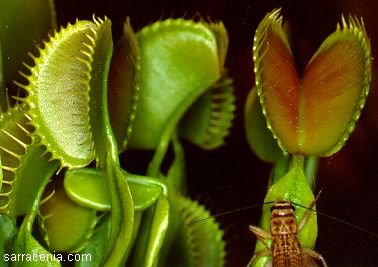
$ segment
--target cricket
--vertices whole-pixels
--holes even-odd
[[[297,224],[295,216],[295,208],[291,202],[283,201],[276,201],[272,208],[270,228],[270,233],[256,226],[250,225],[249,230],[255,234],[258,240],[259,240],[265,245],[266,250],[254,254],[247,266],[251,266],[255,258],[259,256],[271,256],[272,258],[271,262],[273,267],[286,267],[290,266],[295,267],[300,267],[304,266],[304,256],[307,255],[321,262],[324,267],[327,267],[326,261],[321,254],[311,249],[302,247],[298,238],[297,233],[301,231],[305,225],[315,204],[316,198],[299,223]],[[270,247],[266,241],[271,239],[272,243]]]

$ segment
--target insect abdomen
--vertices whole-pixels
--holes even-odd
[[[303,263],[300,243],[297,236],[297,226],[295,218],[294,210],[290,202],[276,202],[272,210],[271,228],[272,240],[272,263],[273,267],[302,267]]]
[[[303,265],[301,249],[299,242],[295,234],[282,234],[284,235],[275,236],[273,237],[272,248],[272,267],[302,267]]]

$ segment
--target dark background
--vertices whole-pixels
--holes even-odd
[[[185,143],[187,158],[187,174],[190,195],[204,203],[215,212],[223,212],[254,204],[262,203],[271,166],[258,160],[251,151],[246,142],[243,125],[243,107],[247,94],[254,82],[252,56],[252,42],[255,29],[266,13],[277,7],[282,7],[285,19],[291,22],[293,38],[293,47],[299,69],[303,67],[327,35],[334,31],[342,13],[363,16],[368,34],[371,39],[373,54],[376,58],[377,45],[376,38],[378,31],[377,23],[378,3],[374,0],[293,1],[245,0],[179,0],[175,1],[119,0],[98,1],[88,0],[55,0],[59,24],[64,25],[77,19],[91,19],[93,12],[98,16],[106,15],[112,20],[115,42],[119,36],[124,19],[129,15],[135,31],[159,18],[178,17],[185,15],[188,19],[196,13],[223,21],[228,31],[230,39],[230,48],[226,64],[234,81],[238,104],[237,114],[231,134],[227,139],[225,145],[215,151],[207,152]],[[323,188],[323,192],[317,206],[318,210],[378,233],[378,147],[376,139],[378,135],[378,98],[376,87],[377,61],[373,60],[373,82],[368,100],[356,129],[343,149],[335,155],[321,160],[317,182],[317,189]],[[323,255],[329,266],[378,266],[378,238],[323,216],[318,216],[319,232],[316,250]],[[228,247],[227,266],[245,266],[253,253],[255,238],[248,230],[248,224],[258,225],[260,213],[260,207],[236,213],[218,218],[226,232]],[[137,160],[142,160],[143,155],[135,154]],[[135,166],[126,166],[131,170]]]

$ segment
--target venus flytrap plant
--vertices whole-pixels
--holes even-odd
[[[233,87],[224,65],[228,47],[228,35],[222,23],[179,19],[171,19],[155,22],[135,34],[127,18],[124,27],[124,32],[113,54],[113,46],[110,20],[96,18],[92,21],[78,21],[56,31],[35,51],[30,50],[30,44],[56,26],[52,1],[34,0],[32,9],[27,6],[33,1],[25,1],[23,8],[34,10],[32,23],[25,23],[22,18],[15,19],[6,8],[0,10],[0,27],[0,135],[1,184],[0,199],[0,219],[7,231],[0,227],[0,246],[7,251],[24,254],[35,252],[50,255],[52,251],[92,253],[93,262],[77,262],[74,266],[163,266],[172,265],[195,266],[222,266],[224,262],[224,244],[218,224],[212,219],[203,224],[194,222],[210,215],[201,205],[185,196],[185,155],[179,139],[184,138],[205,149],[213,149],[223,144],[233,119],[234,105]],[[331,155],[341,148],[352,131],[363,107],[368,91],[371,73],[371,57],[370,46],[362,21],[352,17],[345,19],[323,43],[306,68],[301,79],[295,69],[288,41],[282,28],[279,10],[274,10],[265,17],[256,31],[253,56],[255,64],[256,86],[248,98],[245,112],[247,137],[251,147],[260,158],[275,164],[265,201],[288,200],[308,207],[314,198],[312,190],[318,157]],[[120,153],[130,149],[154,149],[154,155],[146,171],[147,176],[132,174],[121,168],[118,157]],[[317,235],[316,214],[312,214],[298,237],[304,247],[313,248]],[[15,83],[26,90],[26,95],[10,91],[17,103],[10,103],[6,90],[22,60],[26,62],[22,75],[26,80]],[[29,29],[19,47],[11,48],[20,25]],[[269,207],[264,207],[261,222],[262,228],[267,229],[270,218]],[[171,146],[174,158],[164,173],[162,165]],[[48,193],[47,183],[51,179],[56,192],[42,199],[43,192]],[[264,266],[270,258],[265,256],[256,258],[255,266]],[[24,215],[21,227],[17,229],[16,218]],[[304,210],[299,208],[296,212],[297,221],[303,216]],[[38,239],[34,228],[38,226],[44,240]],[[266,248],[258,241],[255,252]],[[18,0],[6,5],[13,8],[20,4]],[[27,50],[31,51],[29,60],[24,58]],[[58,171],[62,177],[53,176]],[[16,263],[24,267],[28,263]]]
[[[370,44],[362,20],[350,16],[347,21],[343,16],[335,32],[327,37],[304,70],[302,80],[298,75],[288,41],[282,27],[282,19],[279,9],[271,12],[263,19],[256,31],[253,49],[257,93],[260,99],[261,107],[257,104],[255,90],[251,91],[246,107],[246,120],[248,140],[252,148],[262,159],[275,162],[277,168],[282,170],[272,174],[272,180],[265,201],[283,200],[298,203],[304,206],[309,205],[314,199],[311,189],[314,184],[314,177],[316,169],[312,164],[316,161],[316,157],[329,156],[337,152],[344,144],[353,130],[362,110],[368,93],[371,76],[371,57]],[[317,232],[316,215],[312,214],[303,229],[299,234],[299,239],[303,247],[314,248]],[[262,229],[269,230],[270,211],[264,207],[261,223]],[[291,166],[286,163],[285,155],[282,157],[273,141],[273,136],[284,154],[292,155]],[[269,259],[267,255],[258,258],[253,262],[253,266],[264,266]],[[255,254],[267,248],[259,240],[256,245]],[[263,126],[262,117],[257,113],[251,114],[261,109],[266,120],[267,126]],[[305,212],[301,210],[296,212],[297,222]],[[262,146],[253,138],[259,138],[264,142]],[[287,174],[282,176],[283,169],[288,169]],[[304,169],[308,177],[306,182]],[[273,133],[267,132],[266,127]]]
[[[195,126],[199,122],[204,126],[197,132],[198,138],[190,127],[180,129],[179,134],[193,140],[197,138],[197,144],[205,146],[209,148],[219,146],[226,134],[232,118],[233,106],[233,98],[230,82],[227,81],[214,85],[214,89],[209,89],[224,73],[223,67],[228,40],[223,25],[214,23],[210,24],[180,19],[175,20],[171,19],[155,23],[142,29],[135,37],[127,21],[124,28],[124,36],[118,46],[121,51],[115,51],[115,55],[124,55],[131,52],[133,56],[124,59],[123,63],[131,68],[131,72],[136,73],[134,77],[125,76],[118,72],[119,64],[114,64],[115,72],[111,71],[115,76],[110,78],[117,80],[115,95],[129,94],[135,100],[125,103],[125,107],[132,107],[137,100],[138,104],[135,114],[134,108],[128,109],[132,112],[126,116],[126,120],[134,120],[133,130],[129,139],[127,135],[127,128],[116,130],[116,136],[126,136],[126,139],[118,138],[118,143],[124,144],[128,141],[128,148],[156,149],[147,173],[150,177],[162,177],[162,183],[167,184],[168,202],[163,199],[159,199],[156,206],[151,208],[144,213],[135,247],[131,255],[131,265],[146,266],[151,266],[157,263],[164,265],[174,235],[181,220],[178,209],[185,209],[183,205],[176,203],[183,191],[184,179],[183,173],[184,165],[184,159],[182,149],[176,137],[178,124],[188,122]],[[166,174],[161,173],[161,164],[170,142],[172,142],[175,158]],[[191,259],[182,259],[181,264],[188,265],[201,263]],[[208,264],[217,266],[223,260],[209,259]],[[117,120],[120,116],[111,112],[112,122]],[[183,118],[190,106],[193,110],[192,114]],[[222,245],[220,245],[218,259],[223,258]],[[113,62],[123,62],[114,57]],[[196,102],[201,94],[205,95]],[[167,238],[162,235],[166,232]],[[186,246],[189,250],[194,248]],[[210,140],[215,142],[210,144]],[[188,130],[192,131],[191,135]]]
[[[9,262],[5,262],[4,254],[12,252],[48,252],[40,246],[33,247],[37,242],[31,236],[31,228],[25,227],[18,229],[15,220],[17,216],[33,213],[34,204],[44,186],[59,166],[54,162],[49,162],[49,156],[42,147],[37,145],[40,139],[29,136],[35,129],[30,124],[30,118],[25,115],[26,106],[21,103],[15,103],[8,96],[17,98],[20,94],[14,86],[13,81],[18,70],[22,69],[22,61],[32,62],[27,58],[27,52],[32,49],[42,38],[46,36],[48,31],[56,27],[55,14],[53,4],[51,0],[19,1],[3,2],[0,5],[0,96],[1,110],[0,129],[1,149],[0,156],[3,163],[1,167],[1,191],[0,195],[1,203],[2,230],[0,234],[2,242],[1,259],[1,266],[7,266]],[[14,237],[24,231],[25,244],[14,243]],[[27,215],[29,222],[34,219],[34,215]]]
[[[110,21],[98,19],[93,22],[85,21],[77,21],[74,25],[70,25],[55,34],[42,50],[40,47],[38,56],[32,56],[35,66],[30,68],[30,75],[23,74],[28,81],[28,85],[18,84],[28,92],[25,102],[27,106],[25,111],[31,119],[31,123],[35,128],[34,136],[40,140],[39,146],[45,146],[52,160],[59,160],[61,171],[64,167],[77,168],[85,166],[95,159],[99,168],[103,170],[105,174],[103,178],[108,180],[108,188],[111,193],[111,230],[108,240],[107,252],[103,256],[104,264],[114,264],[118,265],[125,260],[123,256],[128,247],[132,232],[133,210],[132,201],[125,176],[119,170],[117,149],[112,134],[107,114],[107,77],[112,48]],[[59,240],[67,237],[52,234],[59,222],[51,217],[43,220],[50,243],[61,244]],[[89,237],[87,225],[93,226],[96,220],[93,216],[82,230],[88,232],[83,237]],[[44,205],[54,208],[51,197]],[[75,248],[57,246],[57,248],[70,251]],[[63,215],[71,209],[62,209]],[[65,203],[57,200],[57,204]],[[77,206],[76,210],[84,210]],[[51,220],[54,224],[46,224]],[[47,216],[55,213],[50,211]],[[95,209],[90,212],[95,215]],[[49,238],[55,238],[53,243]]]
[[[122,266],[130,255],[134,262],[147,266],[166,261],[170,243],[165,243],[165,233],[170,226],[170,236],[177,228],[171,225],[178,225],[181,232],[185,227],[173,220],[180,221],[180,213],[186,214],[190,213],[207,214],[189,200],[179,202],[177,208],[172,205],[178,199],[186,199],[181,196],[183,181],[184,156],[178,141],[174,141],[175,159],[164,179],[159,180],[130,174],[120,168],[116,140],[111,129],[107,106],[107,80],[112,50],[112,45],[109,20],[94,19],[94,22],[78,21],[55,33],[36,56],[31,55],[35,66],[27,66],[31,74],[23,74],[29,84],[17,83],[28,92],[24,101],[26,118],[33,127],[33,131],[27,131],[25,136],[35,138],[35,147],[42,152],[46,149],[45,157],[52,162],[50,170],[65,172],[64,187],[58,186],[55,194],[45,200],[40,208],[42,230],[46,232],[45,239],[49,249],[69,252],[86,251],[96,251],[96,265],[113,266]],[[215,83],[222,75],[227,40],[223,26],[219,24],[196,24],[190,21],[170,20],[161,27],[173,39],[180,35],[188,37],[192,40],[187,48],[183,42],[176,43],[177,52],[183,48],[184,56],[193,46],[201,59],[210,50],[211,61],[209,73],[205,74],[197,70],[197,75],[185,77],[190,69],[180,55],[171,54],[171,61],[164,62],[164,58],[158,59],[169,68],[164,70],[168,74],[173,66],[179,70],[175,75],[181,78],[171,81],[170,90],[181,88],[187,93],[172,100],[172,104],[179,103],[166,114],[155,139],[159,158],[152,174],[161,177],[160,162],[177,124],[185,112],[208,87],[213,87],[198,104],[204,111],[184,119],[193,122],[197,117],[204,123],[198,139],[194,134],[186,135],[188,139],[197,139],[196,143],[211,148],[221,144],[232,119],[233,103],[232,88],[228,79]],[[118,105],[126,104],[127,116],[111,119],[117,123],[122,119],[127,121],[115,132],[119,146],[124,149],[130,136],[131,122],[135,119],[139,85],[143,89],[139,64],[139,50],[141,42],[152,51],[159,52],[165,40],[147,41],[151,37],[135,38],[129,25],[125,24],[125,43],[120,45],[125,55],[133,59],[121,69],[130,70],[129,80],[115,81],[117,76],[112,69],[109,83],[132,88]],[[216,257],[208,260],[209,264],[217,266],[223,262],[223,241],[215,223],[209,223],[209,227],[200,229],[212,229],[210,234],[218,247]],[[71,225],[70,233],[77,233],[72,238],[58,231],[65,222],[61,218],[73,218],[77,218]],[[145,62],[144,82],[155,81],[149,77],[148,60],[155,60],[156,55],[143,58],[141,53],[141,62]],[[201,243],[190,242],[184,248],[189,250],[191,255],[197,255],[195,251],[201,251]],[[194,257],[186,258],[185,263],[196,265],[204,260]],[[147,209],[152,223],[141,219],[141,212]],[[96,160],[96,169],[82,168]],[[25,239],[19,235],[19,240],[32,240],[30,230]],[[53,175],[50,171],[43,180],[43,185]],[[95,227],[98,212],[103,214]],[[216,137],[214,143],[209,144],[210,136]],[[39,193],[44,185],[34,186]],[[40,202],[39,198],[34,196],[33,203]],[[34,219],[34,215],[27,220],[29,225]],[[182,136],[188,130],[181,129]],[[223,40],[214,37],[223,35]],[[187,232],[196,232],[191,227]],[[176,240],[185,240],[185,235]],[[90,186],[83,189],[83,183]],[[135,248],[131,250],[135,239]]]
[[[124,35],[117,47],[111,70],[110,82],[111,86],[110,99],[123,104],[110,108],[111,121],[114,126],[116,138],[121,147],[138,148],[145,148],[151,146],[157,150],[147,173],[149,176],[162,177],[161,183],[167,184],[165,191],[169,201],[160,198],[155,206],[146,211],[143,217],[135,246],[128,264],[150,266],[158,262],[164,265],[177,224],[180,219],[175,203],[184,183],[183,177],[184,161],[182,149],[175,137],[176,128],[184,113],[208,87],[218,79],[223,71],[223,67],[227,45],[227,37],[222,24],[196,23],[192,21],[179,19],[175,20],[171,19],[152,24],[134,35],[128,20],[124,27]],[[199,121],[201,115],[204,126],[201,131],[202,136],[212,134],[219,146],[227,131],[222,129],[229,127],[229,122],[232,118],[233,100],[230,83],[226,81],[222,89],[220,85],[215,85],[215,89],[201,100],[199,106],[206,112],[198,112],[185,121],[195,120]],[[160,165],[165,155],[166,150],[172,139],[175,158],[167,173],[162,175]],[[133,121],[135,116],[135,123],[130,137],[130,127],[127,121]],[[122,68],[126,68],[131,72],[126,75],[122,72]],[[219,131],[208,131],[208,127],[217,130],[214,125],[219,126]],[[215,123],[216,119],[225,121],[219,125]],[[186,130],[181,130],[180,134],[185,137]],[[204,52],[206,57],[212,60],[203,61]],[[223,253],[220,249],[219,258],[223,258]],[[182,264],[189,265],[189,261],[184,260]],[[202,65],[192,58],[199,58]],[[126,94],[129,98],[119,97]],[[167,239],[163,236],[167,230]],[[215,36],[223,37],[216,40]],[[211,73],[220,73],[215,76]],[[206,53],[211,49],[212,53]],[[206,81],[212,78],[212,82]],[[191,59],[187,60],[188,55]],[[162,101],[165,105],[161,106]]]

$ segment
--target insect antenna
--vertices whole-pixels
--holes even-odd
[[[378,233],[376,233],[360,226],[354,224],[346,221],[342,219],[336,217],[323,212],[315,210],[314,208],[309,208],[300,204],[296,203],[291,203],[294,205],[305,209],[310,210],[317,213],[317,214],[330,219],[334,221],[338,222],[353,228],[361,231],[368,234],[378,238]]]
[[[295,206],[297,206],[315,212],[319,215],[330,219],[334,221],[338,222],[365,233],[378,238],[378,233],[374,232],[362,227],[344,220],[328,214],[305,206],[294,202],[291,203]],[[220,218],[225,216],[234,214],[242,212],[248,210],[256,208],[261,206],[270,204],[274,204],[274,201],[271,201],[260,204],[255,204],[223,212],[217,213],[211,216],[202,218],[191,222],[184,225],[186,226],[190,226],[207,220],[213,218]],[[317,194],[316,200],[317,200],[321,192],[321,191]]]
[[[346,221],[333,216],[322,212],[318,212],[319,215],[324,216],[331,219],[332,220],[339,222],[348,226],[356,229],[373,236],[378,238],[378,233],[376,233],[367,229],[352,223]]]
[[[236,209],[231,210],[214,214],[214,215],[196,220],[185,225],[185,226],[189,226],[212,218],[219,218],[225,216],[230,215],[252,209],[265,205],[272,204],[274,203],[274,201],[271,201],[260,204],[256,204],[250,205]]]

